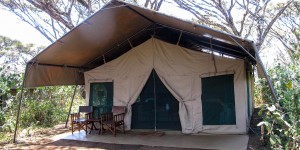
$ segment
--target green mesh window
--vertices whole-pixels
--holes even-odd
[[[230,75],[224,75],[209,77],[202,78],[202,101],[203,121],[203,125],[235,125],[236,123],[235,107],[234,86],[234,75],[232,74]]]
[[[103,82],[101,83],[91,83],[90,86],[90,95],[89,104],[90,106],[94,106],[94,117],[99,116],[99,114],[107,112],[111,112],[111,111],[113,104],[113,82]]]

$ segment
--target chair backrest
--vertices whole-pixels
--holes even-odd
[[[92,113],[93,111],[93,106],[79,106],[79,112],[88,113]]]
[[[114,115],[117,114],[125,113],[126,111],[126,107],[124,106],[112,106],[112,112]]]

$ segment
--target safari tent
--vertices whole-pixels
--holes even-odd
[[[87,105],[95,106],[98,113],[108,111],[112,105],[127,106],[126,123],[126,129],[175,130],[185,133],[243,134],[247,132],[253,106],[253,72],[257,65],[262,65],[253,42],[200,25],[126,3],[117,1],[111,1],[97,12],[52,44],[27,63],[23,87],[28,88],[43,86],[68,85],[85,85]]]
[[[223,56],[217,56],[184,48],[177,45],[168,43],[153,37],[132,49],[116,59],[84,73],[85,81],[85,86],[87,101],[98,106],[102,109],[110,104],[122,106],[127,106],[126,125],[127,129],[155,129],[182,130],[183,133],[196,133],[200,132],[217,133],[246,133],[247,129],[247,122],[249,118],[247,110],[251,111],[252,97],[248,86],[252,84],[250,76],[247,78],[246,66],[244,60],[231,58]]]

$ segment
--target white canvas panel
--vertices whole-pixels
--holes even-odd
[[[131,106],[136,100],[139,94],[142,90],[152,70],[155,69],[159,77],[163,83],[172,94],[179,102],[179,114],[183,133],[197,133],[201,132],[214,133],[246,133],[247,107],[246,79],[244,61],[239,59],[233,59],[195,51],[187,49],[152,38],[116,59],[85,73],[86,89],[86,97],[89,98],[89,85],[88,81],[97,79],[101,80],[110,79],[114,81],[114,105],[127,106],[126,122],[126,130],[130,129],[131,123]],[[236,125],[202,126],[201,81],[202,75],[213,75],[234,73],[234,87],[235,97],[236,119]]]

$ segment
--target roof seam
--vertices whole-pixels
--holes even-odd
[[[132,11],[144,18],[149,21],[153,23],[155,23],[153,20],[140,13],[132,8],[128,5],[126,5],[126,9],[127,8]]]

